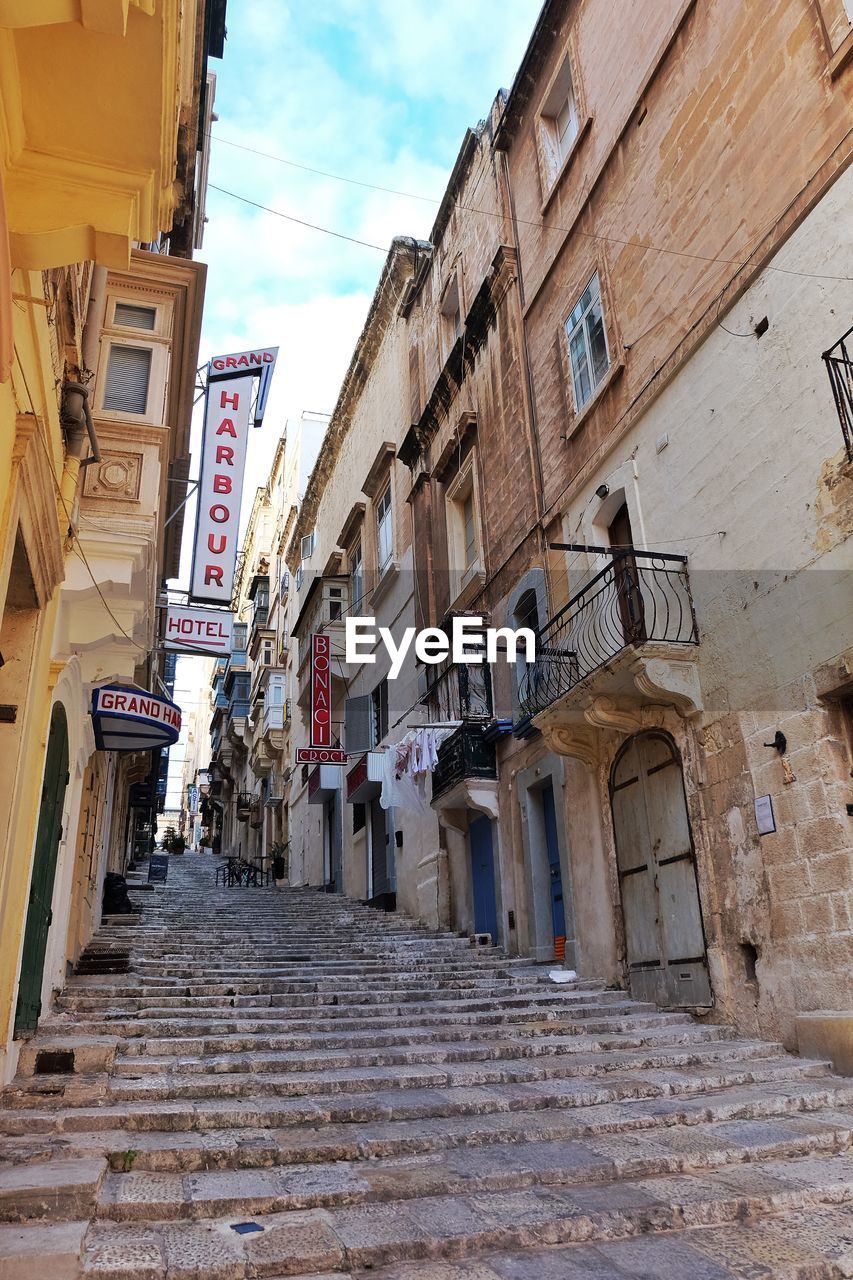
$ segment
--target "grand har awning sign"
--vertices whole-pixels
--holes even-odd
[[[208,365],[208,382],[249,374],[259,378],[257,396],[253,418],[254,426],[259,428],[262,424],[268,399],[269,391],[278,353],[278,347],[255,349],[212,358]]]
[[[132,686],[109,684],[93,690],[91,712],[96,745],[99,750],[143,751],[172,746],[178,741],[181,728],[181,709],[177,704],[166,698]]]

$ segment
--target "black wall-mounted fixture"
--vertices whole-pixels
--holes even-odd
[[[600,500],[604,500],[609,494],[609,487],[606,483],[602,483],[595,490],[596,495]]]
[[[764,742],[765,747],[772,748],[776,750],[781,755],[785,753],[787,749],[787,740],[785,734],[778,730],[775,733],[773,742]]]

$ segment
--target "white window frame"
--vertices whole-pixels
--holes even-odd
[[[377,567],[380,577],[393,565],[394,556],[393,499],[391,491],[390,475],[388,481],[378,495],[375,504]],[[387,541],[387,548],[383,549],[383,541]]]
[[[549,190],[553,186],[575,145],[581,130],[581,114],[576,83],[572,71],[571,60],[568,53],[548,89],[539,114],[539,139],[544,168],[545,187]],[[560,123],[565,112],[565,124]]]
[[[454,270],[445,286],[439,309],[442,318],[443,348],[442,355],[446,360],[463,331],[463,319],[461,286],[458,268]]]
[[[342,623],[348,610],[349,595],[347,582],[338,580],[324,580],[322,591],[322,620],[324,624]]]
[[[363,545],[360,537],[352,545],[348,555],[349,563],[350,592],[351,606],[353,611],[357,613],[365,599]]]
[[[604,301],[601,289],[600,274],[596,269],[574,304],[564,325],[566,338],[569,372],[576,415],[580,414],[593,399],[598,389],[605,379],[612,365],[609,349],[604,311]],[[597,374],[594,370],[591,351],[592,346],[590,322],[595,313],[597,303],[600,318],[606,362]],[[577,337],[583,337],[583,351],[585,364],[589,377],[589,388],[584,396],[580,383],[580,370],[576,371],[572,356],[572,345]],[[592,290],[589,301],[582,306],[584,296]]]
[[[480,497],[477,479],[476,450],[472,450],[446,491],[446,517],[449,566],[455,588],[451,591],[455,599],[465,590],[475,578],[484,574],[484,557],[480,515]],[[465,503],[470,496],[473,503],[475,550],[473,557],[469,558],[466,553],[466,536]]]
[[[95,409],[99,416],[111,421],[126,420],[153,423],[165,423],[167,385],[173,305],[172,301],[162,296],[153,297],[118,289],[108,291],[105,313],[105,323],[102,335],[95,395]],[[142,412],[105,408],[105,400],[111,352],[114,347],[145,349],[151,352],[151,356],[145,408]],[[150,308],[156,312],[153,330],[115,323],[116,304]]]

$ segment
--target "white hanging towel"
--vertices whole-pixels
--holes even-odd
[[[429,805],[426,794],[426,774],[413,775],[402,761],[408,762],[408,750],[400,751],[403,746],[409,747],[405,742],[391,747],[383,754],[383,776],[380,804],[383,809],[398,808],[423,813],[429,812]]]

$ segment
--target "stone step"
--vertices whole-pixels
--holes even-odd
[[[0,1225],[0,1279],[5,1280],[78,1280],[83,1273],[84,1241],[89,1224],[88,1219],[78,1221],[51,1223]]]
[[[238,1132],[232,1129],[167,1132],[134,1132],[131,1140],[126,1129],[5,1137],[3,1145],[7,1157],[16,1161],[42,1160],[59,1150],[63,1158],[102,1155],[116,1171],[193,1172],[208,1169],[236,1169],[433,1154],[460,1148],[480,1149],[499,1144],[578,1139],[636,1133],[654,1135],[662,1128],[678,1133],[688,1127],[699,1133],[705,1124],[807,1115],[838,1128],[850,1127],[853,1104],[853,1083],[828,1078],[777,1083],[771,1092],[762,1084],[718,1089],[712,1093],[662,1097],[657,1094],[560,1110],[554,1108],[455,1114],[357,1123],[327,1122],[317,1127],[259,1128]]]
[[[233,1217],[206,1222],[141,1225],[96,1221],[87,1233],[85,1274],[104,1280],[128,1280],[120,1254],[133,1246],[144,1249],[146,1280],[178,1274],[190,1256],[205,1280],[232,1280],[250,1275],[321,1275],[396,1264],[398,1280],[405,1274],[398,1264],[421,1259],[459,1259],[490,1250],[507,1250],[552,1244],[601,1242],[698,1227],[740,1223],[747,1217],[849,1203],[852,1197],[853,1157],[838,1155],[755,1162],[677,1176],[645,1177],[626,1182],[613,1181],[445,1196],[259,1215],[262,1231],[241,1236],[230,1230]]]
[[[453,1088],[404,1087],[395,1079],[383,1089],[381,1080],[359,1093],[339,1093],[291,1098],[274,1096],[271,1092],[259,1099],[204,1098],[187,1101],[154,1098],[143,1101],[112,1102],[100,1097],[96,1106],[68,1097],[61,1084],[56,1095],[6,1093],[6,1110],[0,1113],[0,1133],[11,1135],[92,1132],[123,1127],[128,1133],[261,1129],[340,1123],[367,1124],[392,1120],[499,1114],[521,1111],[562,1110],[617,1103],[636,1098],[699,1098],[711,1091],[756,1084],[768,1086],[775,1093],[808,1081],[838,1083],[828,1072],[826,1064],[784,1056],[761,1059],[751,1055],[737,1062],[683,1064],[675,1070],[630,1068],[573,1079],[496,1083]]]
[[[409,1262],[402,1271],[397,1264],[370,1269],[371,1280],[640,1280],[801,1280],[834,1280],[853,1274],[853,1210],[848,1206],[783,1211],[764,1218],[758,1223],[689,1228],[673,1233],[659,1233],[614,1241],[491,1252],[480,1256],[473,1268],[470,1260]],[[308,1274],[288,1275],[290,1280],[309,1280]],[[284,1273],[278,1272],[267,1280],[284,1280]],[[211,1235],[216,1228],[211,1225],[201,1229]],[[314,1273],[310,1280],[330,1280]]]
[[[341,1048],[325,1047],[312,1052],[307,1048],[269,1049],[259,1044],[252,1052],[220,1053],[186,1056],[174,1053],[157,1055],[123,1055],[115,1059],[114,1079],[131,1078],[144,1074],[180,1073],[189,1076],[204,1074],[303,1072],[321,1072],[348,1067],[356,1068],[495,1061],[514,1061],[530,1058],[548,1058],[556,1054],[570,1055],[623,1049],[654,1048],[731,1041],[731,1032],[727,1027],[681,1025],[671,1028],[652,1026],[645,1035],[641,1027],[602,1039],[576,1033],[521,1037],[496,1034],[484,1041],[438,1039],[418,1044]]]
[[[227,1033],[219,1035],[188,1036],[175,1031],[174,1036],[143,1036],[125,1041],[123,1062],[141,1057],[178,1056],[204,1057],[215,1054],[297,1049],[320,1050],[379,1047],[399,1043],[399,1027],[393,1026],[369,1030],[318,1030],[314,1033],[259,1029],[251,1034]],[[639,1015],[621,1019],[583,1019],[581,1026],[567,1018],[548,1022],[520,1022],[501,1026],[501,1035],[524,1040],[534,1037],[557,1037],[570,1034],[586,1036],[597,1033],[624,1033],[645,1034],[651,1029],[694,1027],[688,1015],[660,1013]],[[475,1042],[495,1039],[495,1025],[457,1024],[447,1022],[438,1026],[407,1026],[406,1041],[409,1045],[445,1041]]]
[[[583,1140],[544,1140],[492,1145],[487,1151],[466,1149],[425,1156],[259,1169],[211,1170],[192,1173],[111,1172],[105,1179],[98,1199],[98,1217],[124,1221],[161,1220],[239,1215],[250,1216],[302,1209],[324,1208],[486,1192],[513,1191],[535,1186],[575,1186],[699,1171],[752,1161],[844,1152],[853,1140],[853,1113],[837,1125],[817,1117],[789,1117],[770,1120],[730,1121],[681,1132],[670,1128],[650,1135],[613,1135]]]
[[[35,1164],[0,1164],[0,1222],[17,1222],[27,1220],[69,1220],[91,1216],[94,1212],[103,1179],[107,1170],[107,1160],[102,1157],[91,1156],[75,1158],[58,1158]],[[0,1277],[4,1273],[0,1262]]]

